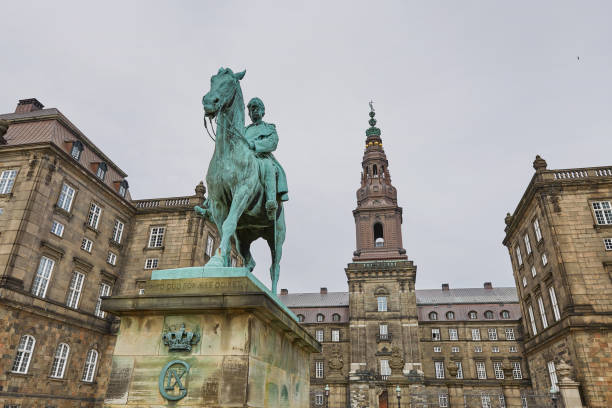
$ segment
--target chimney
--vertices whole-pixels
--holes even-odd
[[[320,290],[320,294],[327,294],[327,292],[328,292],[326,287],[321,287]]]
[[[493,289],[492,283],[490,282],[484,282],[484,289]]]
[[[445,291],[449,291],[449,284],[447,283],[442,283],[442,290]]]
[[[30,98],[28,99],[23,99],[19,101],[15,110],[15,113],[26,113],[43,109],[44,105],[35,98]]]
[[[288,289],[281,289],[280,295],[288,295]]]

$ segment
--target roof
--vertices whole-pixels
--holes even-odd
[[[516,288],[512,287],[501,287],[492,289],[476,288],[464,288],[444,290],[440,289],[432,289],[416,290],[416,297],[417,305],[440,304],[476,304],[499,303],[518,303],[518,299]],[[297,293],[285,295],[280,295],[279,298],[287,307],[299,308],[300,307],[328,307],[349,306],[349,292],[328,292],[327,294],[313,293]]]

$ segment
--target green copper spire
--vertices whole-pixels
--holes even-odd
[[[375,126],[377,122],[375,118],[375,112],[372,101],[369,102],[370,110],[369,114],[370,118],[369,122],[370,126],[371,127],[366,130],[366,135],[367,137],[374,136],[380,136],[381,133],[379,128],[375,127]]]

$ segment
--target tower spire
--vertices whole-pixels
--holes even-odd
[[[370,127],[366,131],[365,149],[362,164],[362,170],[361,185],[357,192],[357,207],[353,212],[355,218],[357,247],[353,257],[353,261],[368,260],[399,259],[407,259],[402,244],[401,228],[402,218],[402,208],[397,205],[397,192],[391,183],[391,178],[388,166],[388,161],[383,148],[380,129],[376,125],[375,112],[372,101],[370,101],[369,123]]]

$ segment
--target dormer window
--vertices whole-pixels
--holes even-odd
[[[100,180],[104,180],[105,175],[107,171],[107,167],[106,163],[102,162],[100,163],[99,163],[96,175]]]
[[[119,186],[118,194],[123,197],[125,197],[127,190],[129,186],[127,181],[126,180],[122,180]]]
[[[83,150],[83,145],[80,141],[76,140],[78,141],[73,142],[71,150],[71,155],[74,159],[78,161]]]

